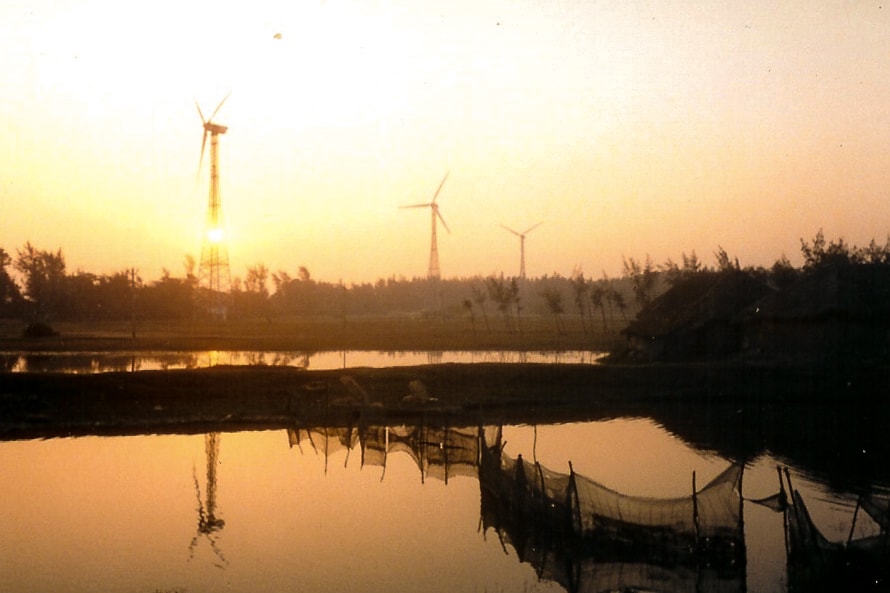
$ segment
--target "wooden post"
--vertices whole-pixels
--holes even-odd
[[[693,512],[693,520],[695,535],[696,548],[698,548],[699,542],[699,520],[697,500],[696,473],[693,469],[692,476],[692,490]]]
[[[575,474],[571,461],[569,461],[569,467],[570,471],[569,480],[569,485],[567,495],[567,505],[570,515],[570,525],[575,536],[581,537],[584,529],[581,512],[581,507],[579,495],[577,489]],[[574,513],[571,512],[574,507]]]

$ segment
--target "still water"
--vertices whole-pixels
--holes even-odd
[[[526,515],[507,510],[498,498],[518,482],[503,468],[519,459],[540,464],[540,483],[566,483],[560,476],[570,475],[608,487],[605,493],[649,509],[653,499],[689,499],[695,479],[697,491],[733,464],[710,447],[691,444],[650,418],[618,418],[610,420],[535,426],[437,427],[385,426],[357,428],[293,427],[274,430],[186,435],[155,435],[0,442],[0,576],[0,591],[111,591],[115,592],[288,591],[548,592],[621,590],[786,592],[790,589],[785,514],[758,502],[780,491],[780,465],[807,504],[813,522],[829,540],[846,541],[854,524],[857,539],[880,531],[857,506],[857,494],[832,484],[787,456],[765,452],[744,462],[739,502],[724,500],[730,514],[738,510],[740,540],[733,559],[719,570],[669,554],[652,553],[653,547],[623,546],[620,554],[601,553],[608,548],[563,543],[561,526],[540,526],[552,512],[551,507]]]
[[[598,351],[528,352],[522,351],[355,351],[304,352],[300,351],[199,351],[171,352],[167,351],[100,352],[34,352],[0,351],[0,369],[12,372],[54,372],[77,373],[120,372],[146,370],[168,370],[202,368],[220,365],[255,365],[286,366],[317,370],[357,367],[384,367],[447,363],[517,363],[590,364],[598,362],[607,353]]]

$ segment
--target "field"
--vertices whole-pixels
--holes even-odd
[[[58,333],[56,338],[22,339],[23,321],[0,320],[0,351],[97,351],[222,350],[301,351],[312,352],[346,350],[412,351],[475,350],[549,351],[582,350],[607,351],[623,343],[617,324],[604,332],[600,324],[593,329],[583,327],[579,317],[565,317],[558,333],[554,319],[532,316],[524,317],[515,331],[507,331],[501,319],[490,319],[490,328],[480,319],[474,324],[467,318],[429,318],[405,315],[383,317],[329,318],[294,318],[245,321],[208,322],[186,321],[181,322],[97,323],[59,323],[52,326]]]

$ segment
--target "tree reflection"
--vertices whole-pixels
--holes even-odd
[[[217,488],[217,476],[216,469],[218,464],[220,433],[207,433],[205,437],[205,449],[207,461],[206,472],[206,501],[202,501],[199,482],[197,476],[196,470],[193,465],[193,477],[196,491],[198,519],[197,531],[189,546],[190,559],[194,558],[194,553],[199,541],[202,537],[206,539],[217,560],[214,565],[223,569],[228,563],[217,544],[218,534],[224,527],[225,521],[217,516],[217,504],[216,500]]]

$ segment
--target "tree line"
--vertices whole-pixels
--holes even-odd
[[[737,260],[718,247],[712,267],[705,265],[694,252],[656,266],[648,255],[644,259],[624,258],[622,277],[588,277],[578,268],[566,277],[558,274],[526,279],[497,275],[450,279],[403,278],[394,276],[363,283],[343,284],[315,280],[305,266],[298,266],[296,276],[282,270],[271,272],[263,263],[248,267],[243,277],[234,278],[227,298],[229,319],[269,319],[282,316],[321,316],[336,317],[403,314],[469,318],[475,331],[521,332],[524,316],[550,316],[556,332],[566,332],[565,318],[571,315],[584,332],[605,331],[627,322],[664,290],[692,275],[742,269]],[[83,271],[68,272],[63,250],[42,250],[28,242],[13,256],[0,247],[0,317],[46,322],[61,321],[189,320],[206,314],[201,304],[207,290],[199,286],[194,258],[185,256],[181,277],[164,268],[159,279],[145,283],[136,270],[124,270],[104,276]],[[777,286],[787,285],[810,270],[827,265],[870,263],[890,264],[890,238],[883,246],[872,241],[866,248],[850,245],[842,239],[827,241],[821,231],[810,241],[800,240],[804,266],[795,269],[784,254],[769,268],[744,268],[748,273],[761,275]]]
[[[471,318],[475,327],[520,332],[523,316],[561,314],[563,294],[574,293],[575,305],[585,327],[592,327],[592,317],[596,312],[605,327],[607,317],[627,316],[630,284],[626,279],[586,279],[578,269],[569,278],[557,274],[527,279],[497,275],[450,279],[439,279],[391,277],[350,285],[315,280],[305,266],[299,266],[295,275],[283,270],[272,272],[263,263],[248,267],[243,277],[233,278],[228,296],[228,319],[269,319],[282,316],[311,316],[414,315],[450,318],[458,316]],[[67,321],[185,320],[203,316],[202,299],[207,290],[199,285],[194,257],[184,257],[182,274],[177,276],[164,267],[160,278],[146,283],[135,269],[103,275],[80,270],[69,272],[62,249],[44,250],[28,242],[13,255],[0,248],[0,317],[44,322]]]

